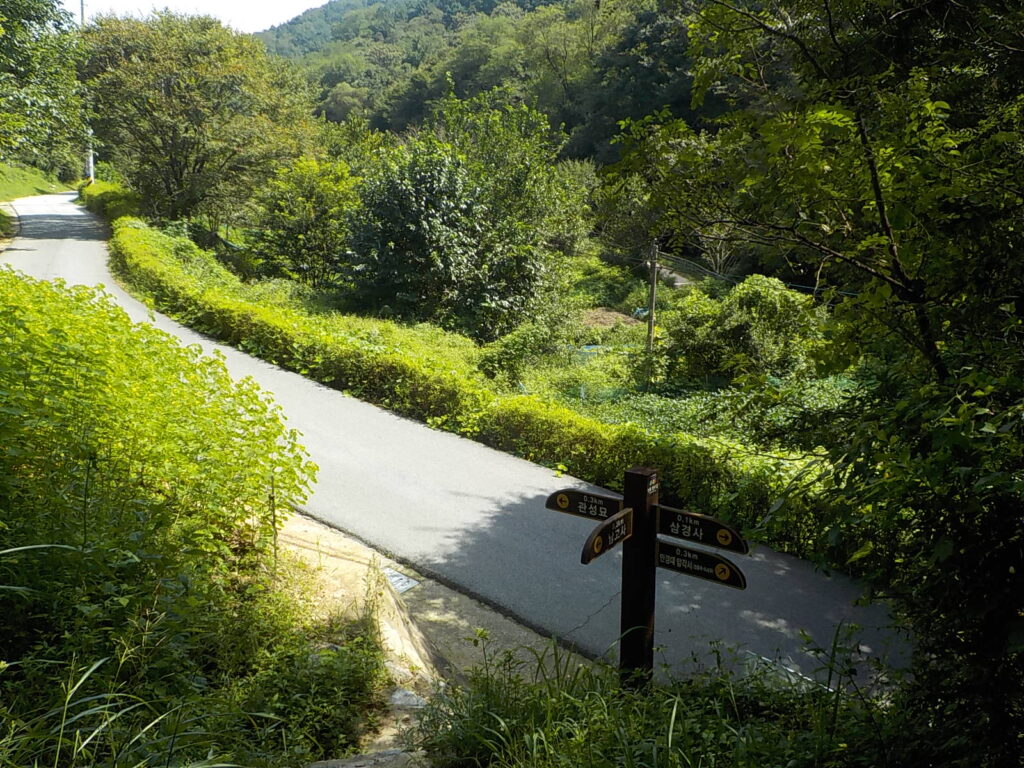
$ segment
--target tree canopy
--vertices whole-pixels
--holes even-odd
[[[180,16],[165,11],[148,20],[110,17],[101,18],[84,33],[86,58],[81,71],[93,103],[96,134],[108,156],[113,158],[149,213],[167,219],[187,218],[199,212],[227,211],[252,188],[272,174],[277,163],[300,154],[310,138],[311,98],[304,79],[291,67],[268,56],[260,43],[249,36],[237,34],[212,18]]]
[[[76,78],[77,48],[71,32],[70,17],[57,0],[7,0],[0,8],[0,162],[28,162],[46,170],[67,171],[78,166],[72,151],[85,148],[85,141],[80,90]]]
[[[1012,765],[1021,746],[1005,734],[1020,730],[1021,711],[1012,702],[1022,683],[1024,583],[1021,460],[1024,453],[1024,276],[1021,271],[1024,151],[1019,55],[1024,9],[1012,3],[877,2],[873,0],[752,2],[686,2],[698,93],[726,93],[731,106],[714,131],[697,132],[685,122],[656,116],[631,127],[627,167],[644,175],[680,246],[709,236],[760,250],[767,265],[817,284],[845,324],[832,361],[846,366],[859,360],[865,389],[845,442],[832,446],[828,480],[846,512],[833,523],[833,536],[858,540],[856,562],[902,602],[918,633],[917,698],[907,705],[939,732],[930,761],[967,766],[978,755],[951,734],[968,726],[994,765]]]

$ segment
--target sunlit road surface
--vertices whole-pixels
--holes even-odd
[[[161,315],[154,315],[118,287],[107,268],[106,225],[73,203],[73,193],[20,199],[13,204],[21,223],[20,233],[0,260],[33,277],[104,286],[136,322],[150,322],[186,343],[221,353],[234,377],[251,376],[274,396],[321,471],[304,511],[424,573],[477,597],[534,628],[568,642],[593,655],[617,653],[620,565],[618,549],[583,567],[579,555],[593,522],[543,509],[546,497],[561,486],[589,487],[585,483],[459,437],[407,420],[207,339]],[[764,657],[811,676],[823,663],[807,652],[806,635],[822,648],[831,646],[837,626],[859,625],[855,642],[866,657],[900,656],[903,648],[883,606],[854,606],[860,590],[851,580],[818,572],[809,563],[756,546],[750,556],[728,555],[746,574],[748,588],[742,592],[667,571],[658,571],[655,661],[683,672],[694,656],[706,660],[713,641],[720,641],[741,663]]]

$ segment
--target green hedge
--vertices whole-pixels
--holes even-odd
[[[117,184],[100,180],[96,180],[90,183],[86,182],[79,189],[79,198],[88,209],[104,216],[112,221],[124,216],[135,216],[139,214],[140,199],[138,195]]]
[[[787,457],[764,456],[732,442],[698,438],[684,434],[655,435],[633,425],[608,425],[535,397],[502,395],[492,391],[475,366],[480,352],[464,338],[423,326],[405,327],[385,321],[306,311],[284,301],[253,300],[256,288],[244,284],[192,244],[159,232],[137,220],[123,219],[115,223],[111,249],[114,267],[131,287],[153,300],[156,306],[192,326],[251,353],[389,409],[607,487],[619,488],[624,470],[635,463],[661,469],[663,498],[732,520],[757,537],[792,552],[805,553],[821,546],[822,510],[807,497],[790,495],[784,508],[768,513],[802,464]]]

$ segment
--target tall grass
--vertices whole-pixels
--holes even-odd
[[[432,701],[415,734],[418,744],[427,750],[437,767],[490,766],[505,768],[611,768],[686,768],[707,767],[754,768],[812,766],[819,768],[891,765],[886,740],[892,736],[885,705],[864,696],[834,675],[831,686],[782,674],[771,664],[748,665],[741,674],[720,654],[720,663],[683,679],[670,680],[638,690],[621,687],[617,670],[603,665],[580,665],[554,645],[528,662],[518,661],[512,653],[487,656],[464,685],[444,689]],[[849,671],[835,654],[824,658],[841,677]]]

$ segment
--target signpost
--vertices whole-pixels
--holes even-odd
[[[581,556],[581,563],[585,565],[610,550],[615,546],[631,537],[633,532],[633,512],[632,508],[626,508],[608,519],[592,531],[583,548]]]
[[[740,554],[747,554],[750,548],[736,529],[712,517],[659,504],[659,482],[656,469],[633,467],[625,472],[623,499],[566,488],[551,494],[545,502],[548,509],[600,521],[587,539],[581,554],[581,563],[585,565],[623,543],[620,627],[620,672],[624,684],[634,686],[644,685],[652,676],[656,584],[658,567],[737,589],[746,589],[746,577],[735,564],[720,555],[659,540],[658,534]]]

